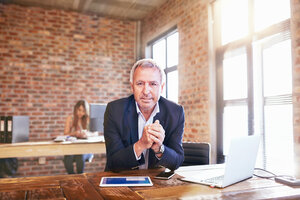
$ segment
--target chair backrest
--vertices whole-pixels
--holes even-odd
[[[183,142],[182,144],[184,151],[184,161],[182,165],[182,166],[197,165],[202,165],[209,164],[210,160],[210,150],[211,148],[209,143],[205,143],[187,142]]]

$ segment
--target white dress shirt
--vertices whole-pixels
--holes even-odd
[[[159,113],[159,106],[158,102],[157,102],[155,107],[148,120],[146,121],[138,106],[137,102],[136,104],[136,108],[138,116],[138,134],[139,140],[142,136],[143,132],[143,130],[145,126],[153,123],[153,119],[156,114]],[[139,169],[148,169],[149,153],[149,149],[147,149],[143,151],[143,153],[145,160],[145,164],[139,166]],[[140,157],[137,157],[135,150],[134,152],[137,160],[139,160],[141,159],[141,155]]]

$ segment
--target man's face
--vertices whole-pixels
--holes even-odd
[[[159,99],[160,95],[163,90],[164,84],[161,84],[161,80],[159,70],[156,68],[147,68],[137,67],[134,73],[133,78],[133,83],[131,83],[131,87],[134,95],[134,97],[139,107],[142,112],[152,111],[153,110],[155,105]]]

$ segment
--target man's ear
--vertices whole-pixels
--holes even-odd
[[[164,90],[163,91],[165,84],[166,83],[162,83],[161,86],[161,92],[160,93],[162,94]]]
[[[134,92],[133,87],[133,83],[130,83],[131,89],[132,94]]]

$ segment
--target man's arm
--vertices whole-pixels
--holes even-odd
[[[120,109],[114,107],[110,102],[107,106],[104,116],[104,133],[106,148],[107,163],[106,164],[106,171],[130,169],[140,164],[136,159],[133,150],[133,145],[125,140],[130,140],[130,133],[125,131],[122,125],[123,113],[120,113]]]
[[[180,106],[176,113],[178,116],[178,121],[174,121],[173,123],[174,129],[170,130],[164,130],[166,131],[165,136],[163,143],[165,145],[165,149],[164,152],[156,164],[161,165],[170,169],[173,170],[177,169],[182,163],[184,159],[184,152],[182,146],[182,140],[184,128],[184,121],[185,121],[183,108],[184,107]]]

